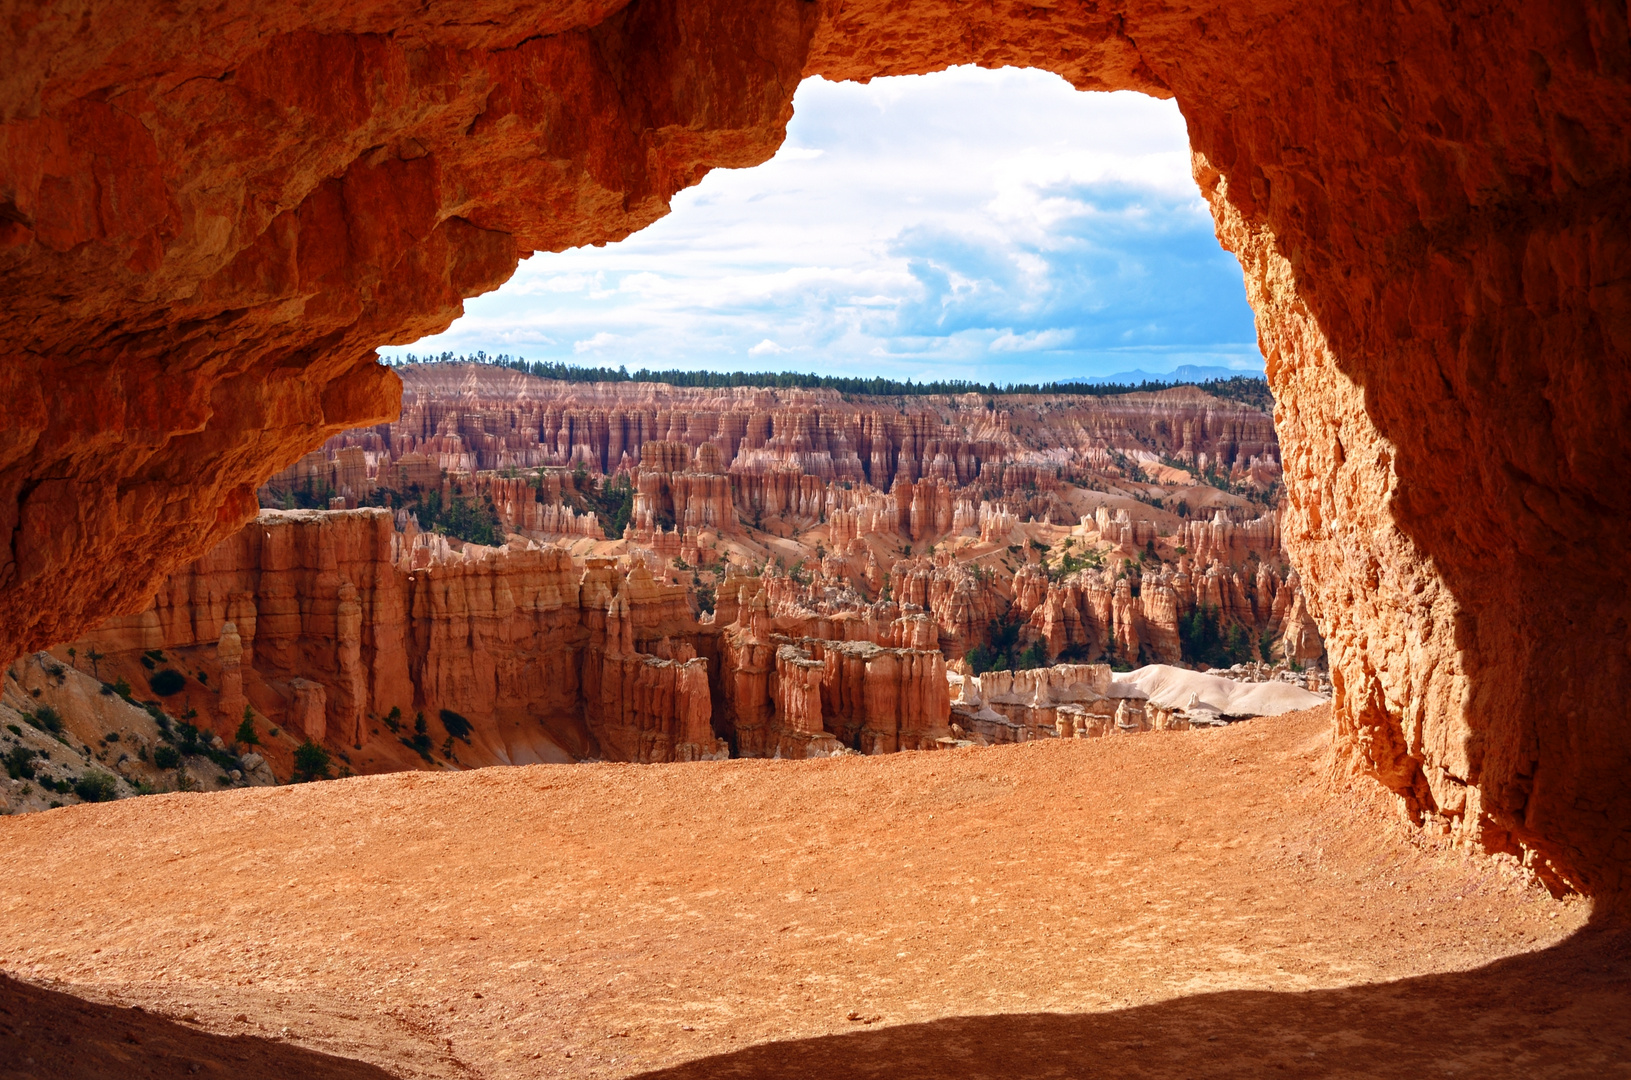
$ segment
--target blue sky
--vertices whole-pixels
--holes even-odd
[[[727,370],[777,370],[1008,382],[1098,375],[1133,369],[1162,372],[1185,363],[1263,370],[1238,265],[1216,242],[1209,215],[1191,177],[1185,127],[1175,105],[1130,93],[1081,93],[1048,72],[959,68],[933,75],[878,79],[867,85],[808,80],[798,89],[787,141],[771,162],[749,170],[716,170],[674,199],[671,215],[619,244],[534,255],[497,291],[466,302],[466,314],[446,332],[384,354],[485,351],[590,365]]]

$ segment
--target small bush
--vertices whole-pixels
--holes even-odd
[[[320,746],[308,739],[295,750],[292,777],[293,782],[307,782],[329,778],[330,755]]]
[[[7,724],[6,727],[13,735],[20,737],[23,733],[21,728],[15,724]]]
[[[180,764],[181,758],[180,751],[173,746],[161,745],[154,748],[152,759],[155,766],[161,769],[174,769]]]
[[[140,660],[141,664],[148,670],[154,670],[156,667],[156,663],[151,657],[143,656]]]
[[[12,779],[32,779],[36,773],[32,760],[35,755],[33,750],[20,746],[14,746],[8,751],[3,760],[6,771]]]
[[[235,735],[235,741],[247,745],[258,745],[260,741],[255,731],[252,716],[246,714]]]
[[[185,689],[185,675],[173,669],[167,668],[159,671],[149,679],[149,685],[153,692],[161,697],[171,696]]]
[[[131,700],[132,689],[128,681],[120,676],[112,686],[113,692],[128,701]]]
[[[42,706],[31,713],[23,712],[23,718],[38,729],[60,737],[64,729],[62,719],[55,709],[49,706]]]
[[[471,728],[470,722],[460,714],[448,709],[441,709],[439,715],[445,729],[450,736],[459,738],[468,744],[470,742],[469,735]]]
[[[112,775],[99,771],[89,771],[73,783],[73,791],[82,800],[90,803],[109,801],[117,798],[116,783]]]
[[[400,732],[401,716],[401,711],[399,706],[393,706],[384,721],[387,727],[394,733]]]

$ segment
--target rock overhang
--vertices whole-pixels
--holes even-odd
[[[201,14],[145,4],[92,4],[78,21],[45,18],[7,30],[8,75],[0,81],[0,287],[7,291],[0,520],[10,539],[0,571],[0,634],[15,654],[74,636],[112,612],[135,610],[166,573],[229,534],[254,512],[253,485],[336,431],[393,415],[400,388],[371,350],[445,327],[469,297],[508,278],[521,252],[616,240],[662,216],[670,196],[714,167],[750,166],[775,152],[800,77],[867,78],[967,63],[1047,67],[1083,89],[1130,89],[1178,99],[1221,241],[1241,258],[1274,390],[1289,493],[1286,538],[1333,657],[1338,727],[1350,761],[1397,790],[1416,819],[1523,857],[1557,884],[1616,893],[1631,862],[1631,728],[1617,705],[1631,688],[1625,487],[1617,481],[1630,383],[1631,51],[1623,10],[1598,4],[1498,5],[1475,19],[1442,6],[1392,9],[1299,3],[1058,6],[764,0],[727,4],[656,2],[526,5],[490,0],[454,21],[385,2],[324,11],[275,4]]]

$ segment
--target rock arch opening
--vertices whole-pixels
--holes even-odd
[[[0,280],[7,295],[0,517],[7,536],[0,635],[14,653],[71,638],[111,613],[135,609],[167,571],[227,535],[252,512],[255,483],[329,434],[392,415],[400,389],[372,351],[446,326],[464,298],[502,282],[522,252],[619,238],[657,218],[674,193],[713,167],[755,164],[775,149],[802,76],[856,79],[970,63],[1048,68],[1084,89],[1133,89],[1179,101],[1220,238],[1242,261],[1272,384],[1290,491],[1290,542],[1333,653],[1341,734],[1353,765],[1377,773],[1421,820],[1490,848],[1520,852],[1553,879],[1604,895],[1623,889],[1631,842],[1626,490],[1620,478],[1628,384],[1631,51],[1623,6],[1586,3],[1492,10],[1474,21],[1444,8],[1319,5],[895,5],[857,0],[700,5],[639,0],[518,9],[496,2],[478,24],[385,6],[322,15],[273,6],[243,24],[229,7],[198,19],[142,4],[92,6],[81,20],[45,17],[13,34],[16,63],[0,86]]]
[[[1262,360],[1237,261],[1221,248],[1191,172],[1188,135],[1176,103],[1133,92],[1082,93],[1050,71],[967,67],[842,84],[808,76],[795,94],[786,139],[770,160],[750,169],[714,171],[675,198],[668,216],[620,242],[528,257],[504,286],[466,303],[465,314],[442,334],[381,352],[395,362],[450,355],[515,358],[609,373],[676,370],[809,371],[866,378],[1035,384],[1097,376],[1135,385],[1152,374],[1190,377],[1261,373]]]

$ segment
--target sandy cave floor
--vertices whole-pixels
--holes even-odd
[[[453,775],[394,774],[297,787],[151,797],[0,820],[0,1062],[0,1077],[741,1077],[1631,1076],[1631,937],[1588,924],[1588,904],[1548,899],[1487,860],[1426,846],[1367,785],[1332,785],[1328,717],[1322,708],[1210,731],[825,761],[502,767]]]

